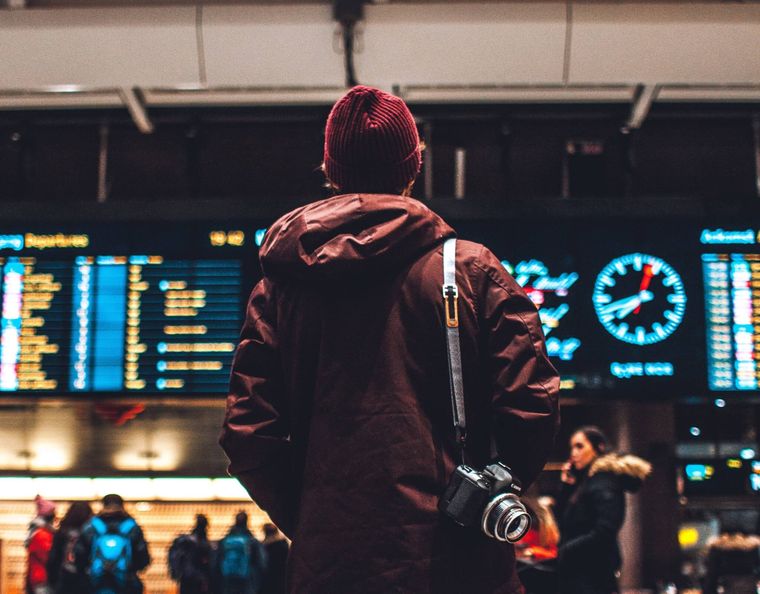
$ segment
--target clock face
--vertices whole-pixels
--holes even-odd
[[[617,339],[631,344],[643,346],[660,342],[672,334],[683,320],[687,301],[683,283],[678,273],[661,258],[641,253],[633,253],[616,258],[606,265],[599,274],[594,285],[593,302],[597,317],[608,332]]]

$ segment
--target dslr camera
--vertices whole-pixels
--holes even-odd
[[[438,505],[440,511],[451,518],[459,525],[467,527],[478,527],[488,536],[500,541],[513,543],[525,536],[531,526],[531,518],[526,508],[518,497],[522,490],[520,483],[514,476],[510,468],[499,461],[486,466],[482,471],[475,470],[464,464],[456,468]]]

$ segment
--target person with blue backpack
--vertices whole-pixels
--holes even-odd
[[[217,554],[217,573],[219,577],[220,590],[221,594],[259,594],[267,564],[267,555],[263,544],[256,539],[248,528],[248,516],[246,512],[240,510],[236,515],[234,524],[227,534],[219,543]]]
[[[75,559],[78,570],[88,576],[91,594],[142,594],[143,585],[137,573],[150,565],[150,554],[142,530],[135,520],[125,511],[123,498],[115,494],[109,494],[102,498],[103,510],[85,525],[75,548]]]

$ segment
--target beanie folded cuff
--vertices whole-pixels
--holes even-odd
[[[369,165],[357,165],[343,164],[334,159],[326,152],[324,158],[324,170],[328,180],[340,190],[360,191],[363,186],[371,189],[384,188],[390,191],[400,191],[416,178],[420,171],[422,162],[420,148],[416,147],[409,155],[399,162],[389,163],[377,163]]]

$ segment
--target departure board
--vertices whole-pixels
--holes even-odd
[[[756,362],[760,354],[760,254],[729,253],[725,254],[702,254],[704,276],[708,375],[709,388],[713,390],[756,390],[760,384],[760,370]]]
[[[140,243],[157,245],[163,242],[131,236],[123,229],[114,233],[59,235],[59,245],[35,248],[34,234],[0,235],[0,292],[2,333],[0,343],[0,392],[87,393],[224,393],[228,385],[231,362],[242,322],[246,295],[258,274],[244,271],[244,232],[209,231],[197,234],[198,242],[183,238],[174,245],[164,241],[173,234],[150,230],[167,244],[164,250],[151,253],[93,253],[95,247],[123,247],[128,249]],[[229,248],[238,248],[235,258]],[[256,256],[255,245],[250,259]]]
[[[53,229],[0,229],[0,394],[80,395],[86,397],[130,395],[219,395],[227,392],[230,369],[250,291],[260,279],[259,250],[271,220],[251,220],[243,222],[192,223],[174,226],[144,223],[74,224]],[[579,397],[672,398],[702,396],[747,397],[760,391],[760,229],[730,226],[706,228],[700,220],[532,220],[516,221],[450,220],[460,239],[485,244],[524,290],[538,310],[550,359],[561,374],[563,392]]]

